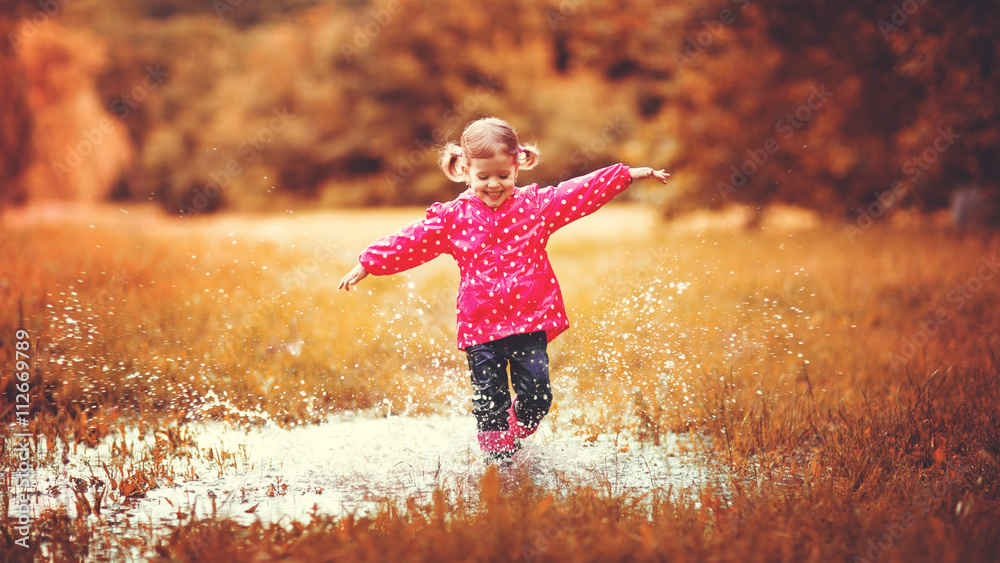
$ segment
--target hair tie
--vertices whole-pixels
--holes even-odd
[[[456,156],[457,158],[461,158],[463,157],[463,153],[461,149],[458,152],[457,150]]]
[[[525,152],[525,148],[521,145],[518,145],[518,151],[519,153],[523,153]]]

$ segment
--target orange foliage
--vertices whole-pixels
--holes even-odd
[[[107,46],[95,35],[86,31],[65,28],[53,20],[38,28],[38,33],[21,44],[19,56],[27,82],[27,104],[32,114],[34,131],[32,137],[34,156],[25,172],[27,188],[32,199],[66,199],[96,201],[107,199],[135,154],[125,126],[104,108],[96,88],[96,79],[108,65]]]

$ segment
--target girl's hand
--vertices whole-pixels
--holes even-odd
[[[346,291],[350,291],[350,286],[355,285],[368,275],[368,273],[359,262],[341,281],[338,288]]]
[[[662,183],[666,183],[671,174],[665,172],[663,169],[655,170],[649,167],[640,167],[638,168],[630,168],[629,170],[631,178],[635,180],[650,178],[654,178]]]

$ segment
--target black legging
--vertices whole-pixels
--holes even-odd
[[[466,347],[470,369],[473,392],[473,411],[476,417],[479,432],[502,431],[508,429],[508,410],[511,404],[506,367],[510,364],[511,382],[517,397],[515,410],[518,421],[528,429],[534,428],[548,412],[552,401],[552,393],[549,379],[546,332],[537,332],[514,335],[490,342]]]

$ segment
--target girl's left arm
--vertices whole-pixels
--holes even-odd
[[[622,164],[617,164],[590,173],[586,175],[561,182],[558,186],[538,190],[540,209],[550,229],[554,231],[569,223],[594,212],[628,187],[634,179],[655,178],[664,183],[669,175],[662,170],[654,170],[650,168],[631,168]]]

